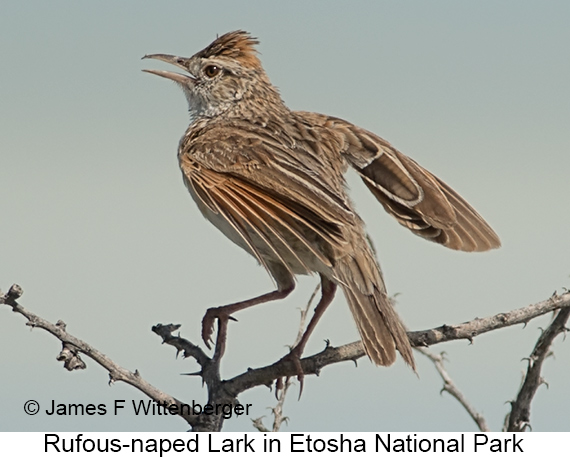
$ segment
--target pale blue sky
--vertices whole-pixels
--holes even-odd
[[[15,281],[24,287],[23,305],[54,322],[62,318],[72,333],[90,343],[127,368],[138,369],[149,382],[185,401],[205,401],[199,380],[178,375],[197,369],[191,360],[175,360],[173,349],[162,345],[149,328],[159,322],[183,323],[182,334],[197,343],[200,319],[207,308],[267,292],[273,287],[263,268],[204,221],[182,184],[175,149],[188,121],[184,97],[174,84],[141,72],[143,68],[162,68],[159,63],[139,60],[146,53],[194,54],[223,32],[244,28],[260,39],[261,59],[289,107],[337,115],[380,134],[458,190],[491,223],[502,239],[503,249],[485,254],[460,254],[426,242],[399,228],[354,177],[349,177],[353,196],[377,248],[390,293],[399,293],[398,310],[411,330],[461,322],[538,302],[570,283],[569,191],[570,149],[570,3],[517,1],[239,2],[228,1],[120,2],[4,1],[0,21],[1,65],[0,106],[0,182],[1,240],[0,286],[4,291]],[[441,384],[432,366],[418,355],[419,379],[400,361],[390,369],[375,368],[364,358],[357,369],[349,363],[325,369],[319,378],[308,377],[301,402],[293,392],[285,410],[291,421],[284,431],[450,431],[475,429],[466,413],[446,394],[439,396]],[[109,404],[115,399],[144,398],[128,385],[107,386],[107,374],[87,358],[88,370],[69,374],[55,360],[61,344],[40,330],[29,331],[22,317],[0,308],[0,361],[3,367],[0,400],[0,430],[133,430],[186,430],[183,420],[173,418],[25,416],[24,401]],[[519,386],[525,362],[548,316],[524,328],[520,326],[478,337],[473,345],[461,341],[433,348],[447,351],[451,376],[497,431]],[[244,312],[230,328],[229,348],[222,371],[228,377],[284,356],[295,335],[299,308],[308,298],[318,279],[301,277],[297,291],[285,301]],[[559,337],[543,370],[550,389],[541,386],[532,409],[533,431],[569,430],[570,345]],[[321,350],[326,339],[336,346],[358,338],[341,293],[314,334],[306,354]],[[268,415],[274,393],[260,387],[239,398],[255,405],[251,418]],[[226,422],[226,431],[252,430],[248,418]]]

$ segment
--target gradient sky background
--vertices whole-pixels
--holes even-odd
[[[141,72],[142,68],[166,68],[158,62],[139,60],[145,53],[193,54],[227,31],[244,28],[260,39],[261,59],[289,107],[337,115],[379,134],[458,190],[493,226],[503,241],[502,249],[484,254],[457,253],[413,236],[390,218],[354,175],[349,177],[353,197],[377,248],[390,294],[399,293],[397,309],[410,329],[418,330],[492,315],[542,300],[570,284],[570,176],[570,3],[566,1],[451,1],[244,2],[224,1],[120,2],[4,1],[1,15],[0,156],[1,247],[0,286],[4,291],[15,281],[25,289],[20,304],[50,321],[65,320],[70,331],[159,388],[187,402],[206,400],[200,380],[179,375],[198,368],[192,360],[175,359],[175,352],[149,330],[156,323],[180,322],[182,335],[198,343],[200,319],[208,307],[232,302],[271,290],[272,284],[262,267],[203,219],[183,186],[176,158],[177,143],[188,123],[185,98],[173,83]],[[368,360],[325,368],[319,378],[307,377],[301,402],[294,389],[284,410],[290,421],[283,431],[474,431],[475,425],[452,397],[439,393],[442,384],[431,364],[417,354],[419,379],[400,360],[390,369],[373,367]],[[0,431],[183,431],[189,427],[177,417],[94,416],[78,417],[26,416],[22,405],[30,398],[39,402],[112,404],[114,399],[144,399],[143,395],[123,383],[107,387],[107,373],[86,357],[86,371],[67,373],[55,359],[62,345],[47,333],[24,326],[25,319],[0,308]],[[543,317],[524,328],[517,326],[477,337],[473,345],[461,341],[433,347],[447,352],[449,373],[494,430],[499,430],[518,389],[527,358],[549,317]],[[317,278],[300,278],[298,290],[286,301],[243,312],[230,327],[229,349],[222,366],[225,378],[270,363],[285,354],[297,331],[298,313],[317,283]],[[570,343],[558,338],[542,372],[550,388],[540,387],[531,409],[534,431],[570,431]],[[320,351],[327,337],[336,346],[359,337],[340,293],[307,347],[306,355]],[[269,415],[275,398],[268,388],[259,387],[239,397],[242,403],[253,403],[253,415],[226,422],[225,431],[254,431],[248,419]]]

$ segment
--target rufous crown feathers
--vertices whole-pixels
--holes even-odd
[[[219,37],[208,46],[197,54],[196,56],[204,58],[215,57],[224,57],[237,60],[245,67],[250,68],[258,68],[262,66],[257,56],[257,51],[254,47],[260,42],[255,38],[250,36],[248,32],[241,30],[237,30],[225,34]]]

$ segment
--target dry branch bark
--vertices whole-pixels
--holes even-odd
[[[158,403],[179,406],[183,403],[179,400],[161,391],[143,379],[137,370],[132,372],[120,366],[108,357],[87,343],[67,332],[65,323],[60,320],[57,324],[53,324],[22,307],[16,300],[22,295],[23,291],[20,286],[14,284],[6,294],[0,293],[0,304],[5,304],[11,306],[14,312],[21,314],[29,321],[25,325],[35,328],[40,328],[47,331],[61,341],[63,347],[57,359],[64,362],[64,367],[70,371],[77,369],[85,369],[85,365],[78,354],[82,353],[96,362],[109,372],[109,384],[118,381],[124,382],[136,388]],[[181,415],[190,425],[194,426],[196,422],[196,416]]]
[[[163,342],[173,346],[186,357],[193,357],[202,368],[197,374],[203,378],[208,390],[208,404],[237,404],[239,394],[256,386],[271,386],[277,379],[295,376],[297,371],[293,363],[283,359],[263,368],[251,369],[227,381],[220,378],[219,367],[221,356],[217,351],[211,359],[200,347],[174,333],[180,326],[171,324],[165,325],[157,324],[152,330],[163,338]],[[109,372],[110,382],[120,381],[128,383],[156,401],[168,405],[182,405],[181,401],[161,391],[144,380],[137,371],[132,372],[120,366],[90,345],[67,332],[63,323],[53,324],[23,308],[17,301],[22,294],[22,289],[14,284],[6,294],[0,293],[0,304],[11,306],[14,311],[24,316],[28,321],[26,325],[44,329],[60,340],[64,346],[60,356],[67,369],[81,369],[85,367],[78,354],[81,353],[92,359]],[[508,312],[451,326],[447,325],[432,329],[407,333],[414,347],[422,347],[458,339],[472,340],[477,335],[500,328],[528,322],[534,318],[555,310],[561,310],[554,321],[561,322],[561,316],[570,314],[570,291],[560,295],[554,295],[548,299],[536,304]],[[525,411],[530,411],[530,401],[536,390],[536,375],[540,381],[540,368],[552,339],[565,328],[564,324],[556,330],[546,331],[539,341],[532,356],[527,377],[530,387],[523,386],[519,395],[522,415],[513,407],[512,420],[519,424],[529,423]],[[344,361],[354,361],[365,355],[360,341],[338,347],[326,346],[323,352],[301,359],[304,374],[318,374],[326,366]],[[223,425],[223,416],[181,415],[194,431],[220,431]]]
[[[420,352],[430,359],[444,382],[442,390],[447,392],[454,397],[467,412],[477,425],[480,431],[487,432],[491,431],[488,426],[484,416],[475,409],[456,385],[447,371],[444,366],[444,358],[443,353],[439,354],[435,354],[426,348],[415,348]]]
[[[570,314],[570,308],[564,308],[559,310],[549,327],[542,333],[532,353],[528,359],[528,368],[523,382],[515,401],[511,402],[512,407],[510,413],[506,419],[506,431],[513,432],[519,432],[524,431],[528,426],[530,429],[530,415],[531,403],[539,386],[545,382],[541,375],[541,369],[544,361],[551,353],[550,348],[555,338],[561,333],[565,333],[569,329],[566,327]]]

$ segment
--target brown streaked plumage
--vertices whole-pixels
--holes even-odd
[[[261,66],[255,48],[258,41],[242,30],[222,35],[203,50],[189,58],[158,54],[144,56],[179,66],[186,74],[155,70],[144,70],[175,81],[182,87],[188,100],[192,121],[180,143],[178,156],[185,183],[204,216],[233,241],[255,257],[276,280],[277,290],[248,300],[208,310],[203,322],[202,336],[207,344],[212,335],[215,318],[225,323],[232,313],[260,303],[285,297],[294,289],[294,275],[320,273],[322,296],[304,336],[293,352],[297,360],[318,320],[333,298],[338,284],[345,294],[368,356],[377,365],[390,365],[395,361],[397,349],[408,364],[414,368],[413,354],[404,327],[388,298],[379,265],[368,242],[364,226],[347,195],[344,174],[349,166],[353,167],[386,210],[413,233],[452,249],[467,251],[483,251],[501,246],[497,235],[476,211],[450,187],[381,138],[344,120],[321,114],[288,110]]]

